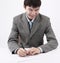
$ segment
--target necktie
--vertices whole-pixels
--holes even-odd
[[[33,25],[33,22],[29,21],[31,22],[28,22],[29,26],[30,33]]]
[[[32,29],[33,23],[34,22],[30,22],[30,29]]]

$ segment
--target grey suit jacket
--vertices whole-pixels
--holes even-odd
[[[26,13],[22,13],[24,14],[21,14],[17,16],[15,16],[13,20],[13,24],[12,28],[8,41],[8,45],[11,52],[13,52],[15,49],[20,48],[22,47],[21,42],[25,48],[36,47],[41,47],[44,52],[47,52],[52,50],[56,48],[58,44],[55,36],[51,26],[50,19],[48,17],[41,14],[38,15],[35,19],[33,23],[33,26],[31,30],[31,34],[29,31],[28,22],[26,18]],[[47,42],[45,45],[43,39],[44,35],[45,34],[47,38]]]

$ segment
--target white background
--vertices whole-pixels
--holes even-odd
[[[13,19],[13,17],[24,12],[25,12],[23,5],[23,1],[25,0],[0,0],[0,48],[7,48],[7,41],[11,30]],[[60,4],[60,0],[42,0],[42,4],[40,9],[40,13],[45,15],[49,17],[50,17],[51,22],[52,26],[53,29],[55,34],[58,41],[58,43],[60,44],[60,6],[59,8]],[[58,47],[59,49],[60,45]]]

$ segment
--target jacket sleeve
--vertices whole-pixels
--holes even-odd
[[[12,53],[13,54],[14,54],[14,50],[19,49],[17,48],[21,48],[18,46],[18,35],[19,33],[17,28],[16,19],[13,19],[13,24],[12,28],[8,41],[8,46],[10,50]]]
[[[57,41],[54,33],[51,26],[50,19],[49,19],[47,23],[47,26],[45,30],[45,34],[47,39],[47,43],[43,45],[40,46],[44,52],[48,52],[55,49],[56,47],[57,49],[58,43]]]

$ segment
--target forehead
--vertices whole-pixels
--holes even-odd
[[[31,6],[26,6],[26,8],[31,9],[39,9],[41,7],[35,7],[35,8]]]

